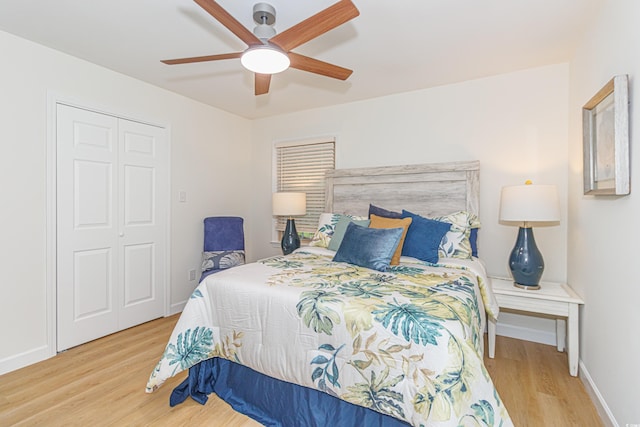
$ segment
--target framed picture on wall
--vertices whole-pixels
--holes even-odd
[[[618,75],[613,78],[584,105],[582,110],[583,122],[584,195],[628,195],[630,191],[629,160],[629,118],[628,75]]]

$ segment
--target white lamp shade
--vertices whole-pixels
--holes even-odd
[[[281,72],[287,69],[290,65],[290,60],[287,54],[278,48],[268,45],[258,45],[248,49],[241,55],[241,64],[247,69],[256,73],[265,74],[273,74]]]
[[[556,222],[560,220],[559,200],[557,190],[555,185],[539,185],[527,184],[529,185],[507,186],[502,188],[500,208],[500,220],[504,221],[521,222]]]
[[[272,194],[272,207],[274,216],[287,216],[306,215],[306,193],[300,192],[278,192]]]

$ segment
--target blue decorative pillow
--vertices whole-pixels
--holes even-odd
[[[380,207],[370,204],[369,207],[369,218],[370,218],[372,214],[381,217],[397,219],[401,219],[402,218],[402,214],[398,212],[390,211]]]
[[[400,240],[404,230],[403,228],[376,229],[359,226],[353,223],[348,223],[342,243],[332,261],[340,262],[344,262],[380,271],[387,271],[392,257]]]
[[[336,251],[338,250],[342,242],[348,224],[352,222],[360,226],[364,227],[368,227],[370,223],[370,220],[355,220],[347,216],[341,216],[334,228],[334,232],[328,245],[328,249]]]
[[[430,219],[417,215],[403,209],[402,214],[403,218],[412,218],[412,222],[407,233],[402,251],[402,255],[416,258],[425,261],[433,263],[437,263],[439,259],[438,254],[438,249],[443,238],[450,228],[451,224],[446,223]]]

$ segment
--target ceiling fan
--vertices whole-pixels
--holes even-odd
[[[329,7],[276,35],[273,25],[275,24],[275,9],[267,3],[256,3],[253,16],[257,25],[252,33],[224,9],[215,0],[194,0],[197,4],[249,46],[245,51],[223,54],[166,60],[160,62],[170,65],[240,58],[243,65],[255,73],[255,95],[268,94],[272,73],[283,71],[289,67],[341,80],[345,80],[352,74],[351,70],[293,52],[291,50],[341,25],[358,16],[359,12],[351,0],[341,0]],[[269,58],[275,58],[276,67],[264,69],[260,67],[264,64],[269,63]]]

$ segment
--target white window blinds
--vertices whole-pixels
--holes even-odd
[[[310,141],[281,143],[275,145],[276,192],[302,192],[306,193],[307,212],[305,216],[295,217],[297,233],[312,233],[316,231],[320,214],[324,212],[325,206],[325,171],[335,169],[335,143],[333,138]],[[276,227],[277,231],[283,231],[286,224],[286,217],[278,217]]]

